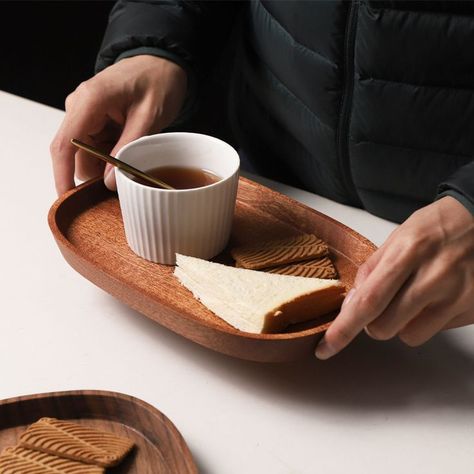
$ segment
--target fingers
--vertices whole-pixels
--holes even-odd
[[[157,119],[161,116],[156,114],[156,112],[150,104],[145,101],[136,107],[132,108],[128,111],[124,127],[119,139],[112,150],[111,155],[115,156],[121,148],[132,141],[151,133],[157,133],[161,130]],[[111,190],[116,190],[115,171],[109,164],[104,171],[104,182],[107,188]]]
[[[125,122],[120,136],[112,150],[111,153],[114,157],[121,148],[130,142],[145,135],[153,133],[158,133],[161,129],[160,125],[161,111],[156,108],[156,98],[151,95],[131,106],[126,112]]]
[[[442,329],[452,329],[474,324],[474,310],[472,309],[459,314],[451,319]]]
[[[75,171],[78,178],[82,180],[86,180],[104,174],[105,166],[105,162],[96,158],[89,153],[81,149],[76,149]],[[106,153],[110,153],[110,151],[114,146],[119,138],[123,128],[110,119],[108,120],[100,132],[92,136],[88,137],[87,143]]]
[[[84,181],[96,176],[100,175],[104,172],[105,164],[103,161],[96,158],[89,153],[83,150],[77,150],[75,156],[75,174],[77,178]]]
[[[437,307],[427,307],[404,327],[399,333],[399,337],[406,345],[413,347],[418,346],[425,343],[446,326],[447,322],[453,320],[452,309],[448,306],[441,306]]]
[[[70,143],[71,138],[77,138],[84,141],[91,141],[89,136],[99,132],[103,127],[107,117],[99,111],[102,109],[96,101],[91,99],[86,100],[83,92],[76,93],[85,99],[81,101],[81,106],[77,106],[77,98],[68,98],[67,102],[65,118],[50,147],[55,184],[58,195],[62,194],[75,186],[74,179],[76,147]]]
[[[366,327],[367,334],[376,340],[387,340],[404,331],[413,339],[412,333],[417,333],[421,341],[427,340],[434,334],[433,330],[440,331],[451,317],[462,311],[463,306],[469,297],[470,282],[458,274],[453,277],[451,273],[453,268],[459,267],[457,263],[463,260],[462,246],[457,242],[449,249],[444,249],[443,258],[431,259],[423,264],[423,268],[413,273],[393,299],[383,313]]]
[[[432,300],[428,285],[423,284],[419,277],[412,275],[404,284],[385,310],[373,321],[367,325],[365,329],[368,335],[374,339],[381,340],[388,340],[395,336],[413,319],[419,315]]]
[[[382,314],[411,274],[415,263],[409,258],[411,254],[398,245],[386,248],[378,258],[378,263],[359,287],[355,289],[349,302],[343,305],[340,313],[331,325],[316,350],[316,356],[321,359],[327,359],[346,347],[355,337],[363,329]]]
[[[67,125],[65,130],[63,125],[50,146],[50,152],[53,164],[53,172],[57,194],[59,196],[75,186],[74,177],[74,167],[75,148],[66,137],[69,135],[67,131]]]
[[[114,166],[110,164],[106,164],[103,175],[104,177],[104,183],[109,190],[114,191],[116,190],[115,167]]]
[[[358,288],[367,278],[371,273],[381,259],[385,248],[381,247],[370,256],[364,264],[360,266],[355,279],[354,284],[354,288]]]

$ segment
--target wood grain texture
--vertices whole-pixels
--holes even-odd
[[[106,471],[111,474],[197,474],[197,469],[185,441],[170,420],[154,407],[138,399],[125,395],[112,392],[96,391],[72,391],[26,396],[0,401],[0,452],[6,447],[16,445],[21,435],[27,427],[42,417],[52,417],[73,422],[97,429],[106,431],[131,440],[136,446],[120,465]]]
[[[265,362],[289,361],[312,355],[316,344],[335,315],[329,315],[302,325],[291,326],[284,334],[255,334],[245,333],[233,328],[204,307],[172,275],[173,267],[156,264],[138,257],[127,245],[117,196],[107,190],[99,178],[85,183],[61,197],[52,207],[49,213],[49,224],[61,252],[70,265],[85,277],[129,306],[176,333],[213,350],[244,359]],[[259,241],[295,236],[304,233],[314,233],[328,243],[332,260],[343,283],[350,289],[358,268],[376,248],[372,243],[348,227],[283,195],[249,180],[240,178],[232,233],[228,248],[214,260],[229,264],[233,262],[228,250],[236,246],[253,244]]]

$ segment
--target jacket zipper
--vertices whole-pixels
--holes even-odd
[[[351,177],[349,158],[349,147],[348,143],[350,118],[352,102],[354,82],[354,56],[355,40],[357,17],[359,4],[359,0],[353,0],[350,5],[346,27],[345,37],[343,70],[344,78],[344,88],[342,98],[340,117],[337,138],[337,145],[339,164],[343,182],[347,192],[354,204],[361,204]]]

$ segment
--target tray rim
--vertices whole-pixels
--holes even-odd
[[[167,420],[171,422],[163,413],[151,404],[131,395],[119,392],[105,390],[85,389],[79,389],[77,390],[69,390],[49,392],[42,392],[0,399],[0,409],[4,406],[30,400],[37,400],[51,398],[57,398],[83,396],[96,396],[108,398],[117,398],[129,403],[140,405],[143,408],[152,411],[155,415],[164,416]]]
[[[142,409],[150,412],[155,419],[159,419],[166,428],[176,439],[178,445],[177,448],[195,473],[199,472],[190,450],[183,436],[174,423],[162,412],[158,408],[143,400],[127,394],[119,392],[103,390],[83,389],[85,390],[70,390],[51,392],[44,392],[18,396],[4,399],[0,399],[0,414],[4,407],[16,405],[33,400],[49,400],[66,398],[83,397],[87,398],[92,397],[101,397],[107,399],[114,400],[118,399],[133,406],[138,406]],[[141,431],[138,432],[150,443],[157,448],[160,448]],[[108,420],[107,417],[100,418],[96,417],[92,419],[101,419]],[[115,420],[109,420],[120,423],[120,417]],[[3,430],[1,422],[0,423],[0,435]],[[139,431],[135,427],[128,427],[135,431]],[[171,435],[166,438],[171,439]],[[77,418],[80,419],[88,419],[86,418]]]
[[[60,229],[56,219],[58,209],[68,200],[88,188],[103,182],[102,176],[88,180],[68,191],[57,199],[51,207],[48,213],[48,223],[55,239],[82,261],[88,264],[94,264],[94,260],[85,258],[82,253],[77,252],[76,248],[67,238]],[[244,339],[252,339],[264,341],[291,340],[317,335],[326,330],[330,326],[331,321],[312,328],[306,329],[299,331],[287,333],[273,333],[258,334],[241,331],[231,326],[221,326],[205,320],[198,320],[199,325],[207,327],[209,329],[223,332],[235,337],[240,337]],[[250,179],[240,176],[239,180],[251,186],[264,189],[266,193],[277,196],[280,201],[284,201],[286,205],[297,206],[307,212],[315,214],[321,219],[331,222],[332,225],[339,226],[342,230],[363,243],[369,248],[374,251],[378,248],[376,245],[358,232],[333,218],[314,209],[292,198]],[[168,308],[178,313],[182,317],[189,321],[196,322],[197,320],[186,313],[182,313],[179,309],[158,299],[155,299],[156,303]],[[125,283],[114,274],[105,272],[100,267],[96,267],[110,278],[122,285]],[[134,286],[132,282],[127,282],[126,286]],[[140,288],[134,287],[135,290],[141,293]]]

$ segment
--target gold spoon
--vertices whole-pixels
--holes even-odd
[[[158,179],[122,161],[118,160],[110,155],[104,153],[92,146],[84,143],[78,140],[73,138],[70,142],[77,147],[82,149],[92,154],[126,172],[136,177],[144,180],[149,183],[164,189],[172,190],[176,189]]]

